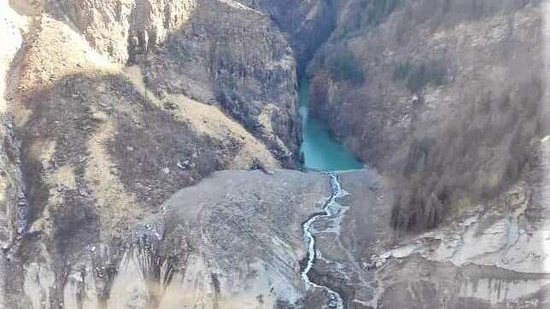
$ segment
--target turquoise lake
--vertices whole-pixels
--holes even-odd
[[[301,146],[301,152],[303,153],[305,161],[305,167],[309,169],[329,171],[335,171],[359,169],[363,168],[363,163],[358,160],[345,146],[339,143],[330,136],[328,129],[325,125],[313,118],[308,116],[309,110],[309,83],[306,81],[302,81],[299,86],[298,98],[300,106],[300,113],[303,123],[303,142]]]

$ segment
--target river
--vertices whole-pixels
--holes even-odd
[[[319,288],[326,289],[328,296],[328,307],[331,309],[344,309],[344,301],[340,294],[326,286],[316,284],[310,280],[309,273],[313,267],[317,256],[317,252],[316,239],[314,235],[315,231],[313,226],[317,220],[326,217],[332,217],[340,215],[333,210],[337,199],[345,195],[346,194],[336,174],[330,174],[330,180],[331,194],[329,198],[326,202],[323,208],[323,211],[314,215],[304,222],[302,226],[304,234],[304,238],[307,248],[307,262],[301,273],[302,278],[308,287]]]
[[[304,156],[304,164],[306,168],[314,170],[335,171],[358,169],[363,168],[363,163],[358,160],[346,147],[336,141],[330,136],[328,128],[323,124],[309,115],[309,81],[303,80],[299,83],[298,97],[303,126],[303,142],[301,146],[301,151]]]

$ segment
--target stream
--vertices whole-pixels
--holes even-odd
[[[337,198],[345,195],[338,177],[336,173],[329,173],[330,179],[331,195],[324,205],[322,212],[315,214],[302,224],[304,236],[307,248],[307,254],[306,256],[307,262],[301,273],[301,277],[309,288],[321,288],[326,290],[329,296],[328,307],[332,309],[343,309],[344,305],[342,297],[336,292],[325,286],[319,285],[311,281],[308,275],[314,265],[317,253],[316,243],[314,233],[315,231],[313,225],[319,219],[325,217],[331,217],[337,215],[337,213],[333,212],[333,205],[336,201]]]
[[[322,211],[314,214],[302,225],[304,238],[307,249],[306,259],[307,263],[301,272],[301,276],[308,288],[320,288],[326,290],[328,295],[328,299],[327,304],[329,309],[344,309],[344,302],[341,296],[335,291],[326,286],[319,285],[311,281],[309,277],[309,273],[313,267],[316,259],[317,253],[316,240],[314,235],[315,231],[313,226],[317,220],[338,215],[334,210],[335,200],[345,194],[335,171],[362,169],[363,165],[346,147],[332,138],[328,128],[319,121],[309,116],[309,80],[302,80],[299,84],[298,97],[300,108],[300,115],[302,119],[303,127],[303,142],[301,146],[301,152],[304,158],[304,166],[308,169],[329,172],[330,180],[331,195],[324,205]]]

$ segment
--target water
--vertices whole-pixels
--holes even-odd
[[[337,174],[330,174],[330,179],[331,195],[323,207],[323,212],[313,216],[302,225],[305,240],[307,247],[307,262],[301,273],[301,276],[308,288],[312,287],[325,289],[327,292],[329,297],[328,302],[328,307],[331,309],[344,309],[344,303],[342,297],[335,291],[325,286],[316,284],[310,280],[309,275],[310,270],[312,269],[316,258],[316,245],[313,224],[319,219],[323,217],[332,217],[338,215],[330,210],[337,199],[345,195],[345,193],[339,180]]]
[[[363,164],[345,147],[333,139],[330,135],[327,127],[311,117],[308,117],[309,85],[308,81],[300,81],[299,95],[300,113],[303,123],[303,142],[301,146],[301,152],[303,153],[305,161],[304,163],[306,168],[318,170],[333,171],[359,169],[363,168]]]

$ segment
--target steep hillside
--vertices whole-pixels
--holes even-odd
[[[91,33],[111,42],[122,38],[105,38],[96,27],[107,31],[85,7],[102,8],[98,3],[84,2],[78,12],[92,19],[81,34],[75,30],[74,20],[62,14],[70,7],[61,2],[13,1],[12,6],[2,10],[1,35],[14,44],[1,52],[3,120],[2,135],[4,142],[2,149],[2,217],[0,221],[0,239],[5,258],[0,264],[2,304],[10,308],[25,307],[40,307],[44,295],[52,308],[63,304],[63,291],[25,282],[25,273],[32,277],[35,263],[44,263],[35,275],[60,287],[67,281],[66,275],[92,247],[101,246],[107,250],[117,250],[122,238],[133,224],[148,214],[159,212],[161,204],[177,190],[193,184],[217,170],[232,169],[247,169],[259,163],[267,168],[278,167],[280,163],[261,140],[221,110],[219,105],[206,105],[178,93],[161,96],[145,88],[144,78],[139,67],[123,67],[124,48],[112,49],[99,40],[90,39]],[[104,257],[107,263],[118,261],[116,252]],[[100,295],[111,292],[107,284],[95,291]],[[29,298],[17,300],[23,290],[29,292]]]
[[[191,25],[171,34],[157,49],[145,56],[145,61],[142,65],[147,84],[160,97],[170,94],[183,94],[201,102],[220,105],[229,115],[241,123],[269,146],[278,159],[292,166],[298,154],[300,128],[297,110],[295,92],[296,78],[294,54],[284,37],[271,23],[268,16],[233,1],[215,1],[207,0],[197,6],[189,20]]]
[[[294,54],[278,29],[272,25],[268,16],[232,0],[226,1],[211,0],[181,2],[157,1],[117,1],[113,4],[108,1],[49,1],[47,6],[54,16],[75,26],[98,52],[121,64],[138,64],[142,69],[146,85],[160,98],[173,94],[182,94],[192,99],[205,103],[218,105],[229,115],[243,125],[266,144],[276,157],[288,166],[295,166],[300,138],[295,93],[296,76]]]
[[[449,213],[456,213],[492,198],[519,180],[527,180],[537,147],[537,142],[543,135],[540,119],[543,92],[542,21],[541,10],[537,1],[378,1],[359,0],[344,2],[339,12],[337,26],[329,41],[319,50],[309,68],[313,100],[311,111],[319,118],[328,122],[334,135],[362,158],[393,178],[395,188],[400,193],[394,208],[393,224],[397,229],[416,230],[434,227]]]
[[[288,0],[237,0],[248,6],[262,11],[268,14],[281,31],[285,33],[296,55],[297,69],[298,76],[302,77],[308,63],[313,57],[318,49],[330,36],[336,25],[336,20],[338,13],[338,4],[331,0],[316,0],[310,1]]]
[[[123,64],[135,61],[138,54],[146,50],[155,48],[165,40],[170,33],[186,25],[198,3],[193,0],[176,1],[178,2],[159,0],[147,1],[125,0],[116,1],[90,0],[80,0],[76,1],[68,0],[44,2],[44,7],[49,14],[76,27],[83,36],[99,53],[109,57],[112,61]]]
[[[21,250],[27,255],[23,269],[13,267],[18,263],[11,262],[10,308],[40,308],[43,303],[49,308],[109,308],[278,308],[544,308],[548,305],[549,277],[546,231],[523,218],[534,210],[521,188],[516,187],[502,195],[508,201],[505,209],[494,206],[484,209],[480,207],[456,218],[455,222],[429,232],[395,243],[388,221],[392,210],[386,205],[392,194],[385,188],[384,180],[371,171],[364,170],[333,175],[277,170],[271,176],[259,171],[226,171],[216,173],[194,186],[182,189],[166,201],[158,214],[146,215],[129,228],[129,232],[109,245],[96,240],[97,230],[84,228],[75,229],[78,233],[58,233],[56,239],[67,244],[65,270],[56,269],[57,260],[29,257],[39,252],[40,246],[31,247],[28,242]],[[304,245],[305,222],[318,215],[334,193],[334,178],[344,193],[331,203],[331,214],[319,217],[309,230],[315,235],[315,260],[306,277],[315,284],[306,284],[304,276],[308,247]],[[550,218],[547,211],[537,212],[539,221],[546,227]],[[83,248],[76,247],[74,237],[88,245]],[[549,161],[546,155],[542,169],[548,171]],[[341,303],[337,302],[329,290],[338,293]],[[549,142],[544,141],[545,153],[549,153]],[[34,242],[39,245],[45,241],[35,237]]]

